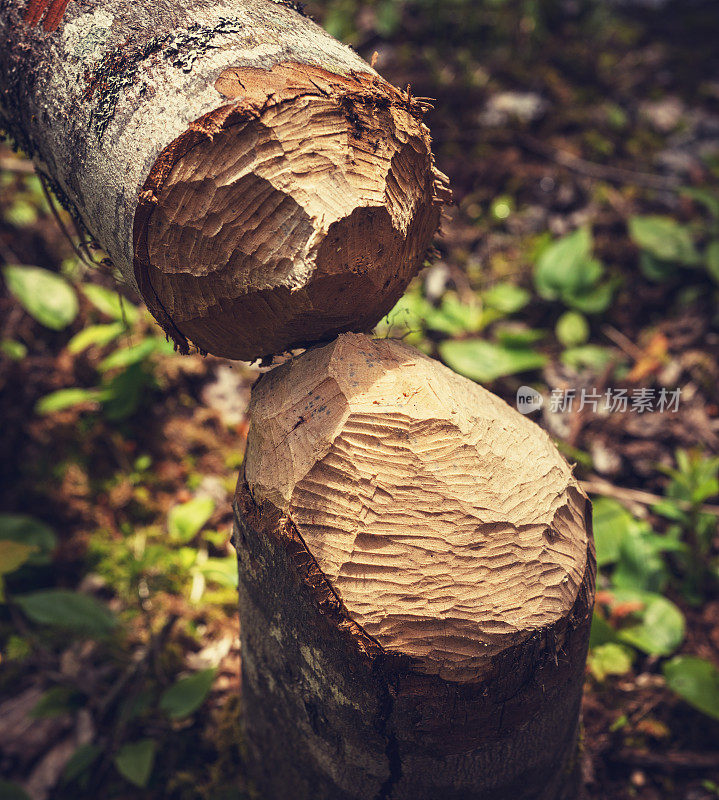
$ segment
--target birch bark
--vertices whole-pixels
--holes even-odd
[[[436,229],[443,189],[433,166],[427,129],[421,122],[423,106],[387,84],[360,57],[290,6],[271,0],[185,0],[72,2],[46,31],[21,0],[0,0],[0,124],[45,174],[64,203],[77,214],[130,284],[136,285],[156,318],[183,351],[191,340],[204,350],[231,357],[252,359],[330,336],[339,330],[368,328],[392,305],[418,267]]]

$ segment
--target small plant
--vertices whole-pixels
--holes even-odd
[[[691,656],[677,656],[663,665],[663,672],[669,687],[693,707],[705,714],[719,720],[719,672],[713,664],[703,659]]]
[[[113,345],[120,345],[98,363],[97,369],[101,377],[99,385],[92,387],[72,387],[58,390],[40,399],[35,407],[38,414],[49,414],[80,405],[102,409],[104,416],[111,421],[127,419],[136,412],[148,391],[156,387],[152,361],[158,355],[171,355],[174,347],[159,335],[147,334],[140,324],[141,318],[140,310],[115,292],[93,284],[85,284],[81,289],[86,298],[101,315],[112,321],[88,325],[73,336],[66,347],[74,356],[92,347],[103,348]],[[131,343],[119,344],[130,337]]]
[[[501,377],[539,369],[547,363],[547,357],[536,350],[535,346],[545,333],[507,319],[527,305],[530,299],[529,291],[510,283],[497,283],[469,302],[464,302],[453,292],[446,292],[436,306],[421,294],[418,288],[411,289],[396,305],[379,326],[377,332],[386,335],[404,333],[408,342],[427,352],[432,350],[431,340],[438,341],[437,350],[442,361],[457,372],[475,381],[489,383]],[[486,330],[490,331],[486,337],[481,338],[476,335]]]
[[[175,350],[163,337],[147,333],[141,322],[141,310],[116,292],[91,283],[80,285],[81,292],[100,315],[111,321],[90,324],[71,337],[67,345],[68,352],[77,355],[93,347],[98,348],[119,345],[98,364],[101,379],[97,387],[70,387],[53,392],[37,401],[36,410],[39,414],[49,414],[80,405],[101,409],[108,420],[123,420],[135,413],[147,392],[156,386],[152,363],[154,356],[172,354]],[[79,309],[77,288],[62,275],[35,266],[7,265],[1,270],[8,289],[28,314],[45,327],[59,332],[67,328],[76,320]],[[3,353],[15,360],[22,360],[27,354],[27,346],[13,340],[3,340],[0,344]],[[135,340],[128,344],[119,344],[130,337]]]
[[[25,515],[0,514],[0,581],[7,580],[7,589],[0,597],[0,606],[12,612],[0,629],[3,663],[23,663],[39,651],[46,660],[52,651],[60,652],[73,640],[92,639],[104,653],[105,672],[123,691],[108,687],[108,691],[90,694],[80,680],[66,679],[47,688],[31,712],[32,718],[47,718],[76,713],[81,708],[89,708],[95,718],[109,721],[118,738],[99,737],[79,747],[64,768],[63,787],[85,789],[93,774],[114,767],[118,778],[142,789],[150,783],[165,742],[160,733],[164,728],[170,736],[173,723],[188,719],[204,704],[213,686],[217,669],[210,667],[178,672],[169,681],[154,663],[161,657],[166,667],[174,657],[166,646],[166,636],[176,618],[171,615],[158,634],[156,617],[165,617],[159,607],[154,612],[142,607],[147,585],[152,585],[155,598],[163,590],[197,603],[207,584],[223,587],[236,587],[237,577],[235,558],[210,556],[211,548],[224,550],[227,535],[205,530],[201,541],[197,541],[215,508],[214,500],[199,497],[173,507],[167,519],[167,531],[138,531],[119,539],[98,534],[90,552],[96,571],[122,602],[122,611],[114,613],[104,601],[86,593],[52,586],[31,591],[24,590],[25,585],[43,585],[41,573],[51,562],[56,545],[55,533],[43,522]],[[233,590],[229,595],[204,598],[205,609],[214,601],[233,607],[236,596]],[[11,797],[15,787],[0,782],[0,795]],[[109,566],[121,572],[132,584],[123,586]],[[202,591],[193,598],[200,576]],[[148,644],[137,649],[138,639]],[[162,575],[172,576],[163,582]]]
[[[710,220],[696,222],[690,225],[681,223],[670,217],[654,215],[632,217],[628,223],[630,237],[640,250],[639,266],[643,275],[655,283],[673,279],[686,270],[704,271],[719,285],[719,202],[715,196],[697,189],[686,189],[684,194],[707,208]]]
[[[598,609],[595,613],[592,630],[592,647],[604,647],[597,655],[597,670],[609,675],[612,671],[607,664],[612,664],[615,673],[622,664],[628,670],[633,660],[634,650],[653,656],[667,656],[672,654],[683,641],[685,626],[684,616],[676,605],[661,594],[670,578],[663,555],[678,548],[676,539],[654,533],[648,522],[636,519],[616,501],[608,498],[598,498],[594,503],[594,529],[598,565],[608,577],[608,587],[598,593]],[[615,647],[605,649],[610,643]]]
[[[676,550],[676,561],[683,576],[683,587],[685,595],[690,602],[699,603],[705,596],[709,583],[717,578],[716,558],[712,558],[712,544],[717,531],[717,518],[714,514],[703,511],[704,504],[710,499],[719,495],[719,457],[707,457],[697,450],[677,450],[676,455],[676,468],[661,468],[670,478],[665,494],[667,498],[653,507],[654,512],[674,523],[667,530],[666,536],[676,541],[681,539],[686,545]]]
[[[544,300],[557,301],[574,310],[588,314],[597,314],[606,310],[612,301],[615,285],[614,281],[605,278],[605,268],[601,262],[593,256],[593,240],[591,229],[585,226],[545,246],[539,253],[534,272],[534,281],[537,292]]]
[[[599,591],[590,640],[589,670],[599,682],[609,675],[624,674],[630,670],[639,653],[661,658],[671,656],[683,642],[685,625],[684,616],[675,604],[660,594],[670,579],[666,556],[686,556],[691,552],[680,538],[690,530],[696,530],[701,503],[717,491],[716,480],[719,459],[708,459],[682,451],[677,456],[677,469],[667,471],[672,479],[666,494],[673,499],[664,501],[655,509],[659,514],[663,509],[681,522],[662,535],[654,533],[647,522],[636,519],[615,500],[604,498],[594,500],[594,526],[598,563],[607,577],[607,588]],[[719,672],[711,662],[692,656],[678,655],[663,663],[662,670],[668,685],[677,695],[703,713],[719,719]],[[709,542],[704,540],[702,552],[706,553]],[[679,510],[677,502],[686,510]]]
[[[58,274],[35,266],[15,265],[8,265],[3,268],[2,273],[9,291],[29,314],[45,327],[55,330],[62,330],[73,322],[78,312],[78,302],[76,292],[70,283]]]

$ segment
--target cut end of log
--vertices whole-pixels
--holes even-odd
[[[447,195],[443,176],[434,169],[428,130],[421,121],[422,107],[370,72],[341,76],[307,64],[281,63],[268,70],[248,67],[224,70],[214,85],[225,104],[199,120],[161,154],[147,178],[135,219],[135,276],[148,305],[169,335],[185,349],[188,340],[209,353],[248,361],[314,343],[346,330],[368,330],[391,308],[419,267],[437,229],[442,201]]]
[[[594,569],[589,502],[546,433],[495,396],[400,342],[347,333],[328,345],[314,349],[264,375],[253,391],[245,474],[246,486],[255,504],[273,507],[295,531],[350,620],[387,653],[409,658],[417,671],[460,683],[485,679],[498,657],[532,638],[554,637],[553,647],[560,648],[575,607],[590,608]]]

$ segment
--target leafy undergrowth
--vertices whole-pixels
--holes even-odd
[[[307,9],[367,57],[392,81],[436,102],[430,118],[439,167],[449,174],[456,195],[427,268],[378,328],[377,334],[399,336],[516,404],[550,432],[594,500],[599,577],[585,694],[583,742],[588,792],[594,799],[719,797],[719,610],[717,533],[719,452],[719,104],[717,22],[709,4],[671,5],[659,12],[623,10],[597,3],[332,0]],[[0,377],[3,429],[0,445],[0,587],[0,774],[35,797],[235,797],[247,794],[241,771],[238,627],[236,623],[230,501],[244,446],[248,392],[257,370],[218,359],[176,356],[130,291],[118,288],[101,253],[71,249],[26,162],[6,149],[0,153],[0,256],[4,265],[0,313]],[[0,796],[20,796],[8,783]]]

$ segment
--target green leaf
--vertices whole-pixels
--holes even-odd
[[[591,624],[589,645],[591,649],[607,643],[616,641],[616,632],[605,618],[600,615],[595,608],[593,615]]]
[[[65,590],[44,590],[33,593],[17,596],[14,599],[29,618],[38,623],[68,629],[94,637],[103,637],[108,635],[117,623],[115,616],[106,606],[88,595]]]
[[[637,601],[643,603],[643,609],[637,613],[640,621],[636,624],[623,628],[617,632],[617,638],[650,655],[661,656],[670,655],[683,641],[685,629],[684,616],[677,606],[663,596],[647,592],[640,592],[627,590],[613,592],[615,600],[621,603]]]
[[[522,309],[529,302],[531,295],[527,290],[510,283],[506,282],[496,284],[482,294],[483,302],[489,307],[497,310],[505,314],[512,314]]]
[[[706,269],[711,278],[719,285],[719,240],[713,240],[707,247],[705,253]]]
[[[556,335],[559,341],[566,347],[572,347],[584,344],[589,337],[590,330],[586,318],[582,315],[573,311],[568,311],[563,314],[556,323]]]
[[[175,550],[169,551],[173,559],[179,568],[186,570],[195,565],[198,559],[198,549],[195,547],[180,547]]]
[[[100,398],[100,392],[96,389],[89,389],[77,387],[62,389],[44,396],[36,403],[35,408],[36,413],[43,415],[55,413],[78,405],[82,405],[90,403],[95,404]]]
[[[81,287],[82,292],[93,306],[102,313],[114,320],[125,322],[130,325],[137,321],[139,313],[138,308],[120,295],[118,293],[95,284],[87,284]]]
[[[238,576],[237,561],[235,556],[228,556],[224,558],[209,558],[202,564],[199,567],[206,580],[228,588],[236,588],[238,584]]]
[[[717,195],[716,190],[706,189],[699,187],[687,187],[680,190],[681,195],[688,197],[704,206],[714,218],[719,219],[719,195]]]
[[[612,584],[619,589],[633,589],[660,592],[664,587],[668,577],[664,560],[661,556],[663,539],[653,535],[648,525],[635,521],[627,530],[628,535],[624,537],[620,545],[619,559],[612,575]]]
[[[28,558],[28,563],[37,565],[49,563],[56,546],[56,537],[51,528],[44,523],[28,515],[10,514],[0,514],[0,539],[16,542],[32,547],[33,551]]]
[[[553,243],[543,250],[539,256],[534,274],[535,285],[540,296],[550,300],[559,298],[564,292],[577,292],[592,285],[595,267],[588,268],[592,247],[592,236],[589,227],[583,227]]]
[[[215,501],[208,497],[197,497],[187,502],[172,508],[168,515],[168,531],[172,540],[183,544],[188,542],[195,537],[210,518],[215,508]]]
[[[615,500],[603,497],[593,498],[593,527],[596,550],[597,566],[602,567],[619,561],[621,545],[632,534],[635,521],[631,514],[619,503]]]
[[[713,664],[701,658],[690,656],[677,656],[663,665],[663,673],[670,688],[683,699],[695,708],[705,714],[719,720],[719,672]]]
[[[536,343],[544,338],[546,334],[545,330],[528,328],[521,323],[510,323],[498,325],[495,331],[495,335],[498,343],[509,348],[514,349],[526,350]]]
[[[668,499],[663,499],[656,503],[652,507],[652,511],[657,514],[681,524],[689,524],[690,519],[687,513],[677,506],[675,501]]]
[[[641,273],[648,279],[657,283],[668,281],[677,274],[680,268],[675,262],[669,261],[662,261],[656,258],[647,252],[640,253],[639,265]]]
[[[12,634],[5,640],[4,652],[3,655],[7,661],[15,661],[22,662],[26,660],[33,650],[31,644],[28,639]]]
[[[23,544],[15,541],[0,540],[0,576],[9,574],[13,572],[28,561],[36,548],[30,545]]]
[[[561,355],[561,360],[565,365],[577,370],[585,368],[591,369],[597,371],[604,369],[613,360],[614,356],[613,352],[609,349],[598,345],[588,344],[570,348],[563,351]]]
[[[66,280],[57,274],[38,267],[30,266],[8,265],[2,269],[9,290],[31,316],[46,327],[56,330],[60,330],[68,326],[75,318],[78,312],[78,303],[76,293]]]
[[[18,199],[5,211],[4,216],[7,222],[17,227],[25,227],[34,223],[38,218],[37,210],[33,204],[23,199]]]
[[[91,346],[95,346],[102,347],[117,338],[125,330],[125,326],[120,322],[106,324],[89,326],[78,332],[68,343],[68,351],[74,354],[81,352]]]
[[[122,776],[139,788],[144,788],[148,783],[152,770],[156,749],[156,743],[150,739],[144,739],[136,742],[126,743],[115,756],[114,761],[116,767]]]
[[[434,308],[428,300],[416,291],[410,291],[401,297],[390,311],[386,315],[385,319],[390,327],[400,327],[410,330],[416,330],[421,328],[427,315],[431,314]]]
[[[468,339],[466,340],[447,340],[439,345],[440,355],[445,364],[460,374],[479,382],[490,382],[502,376],[539,369],[546,364],[547,358],[543,354],[527,349],[518,349],[506,347],[481,339]]]
[[[594,287],[583,290],[579,292],[566,292],[562,293],[562,300],[569,306],[588,314],[598,314],[606,311],[611,303],[614,291],[614,282],[608,281]]]
[[[64,686],[55,686],[45,692],[30,712],[29,716],[35,719],[42,718],[53,718],[69,712],[79,707],[83,696],[78,692]]]
[[[102,748],[94,744],[86,744],[78,747],[70,758],[65,767],[63,773],[63,778],[65,782],[70,782],[74,780],[82,774],[86,772],[102,753]]]
[[[699,260],[699,256],[692,239],[691,233],[688,227],[681,225],[675,220],[669,217],[657,216],[634,216],[629,221],[629,230],[630,236],[636,245],[660,261],[675,262],[684,266],[696,266]]]
[[[117,350],[101,361],[98,368],[102,372],[115,368],[126,367],[137,364],[145,359],[152,354],[162,349],[164,341],[154,337],[144,339],[144,340],[137,344],[122,348]]]
[[[0,341],[0,352],[1,352],[12,360],[19,361],[26,357],[28,350],[26,346],[22,343],[12,339],[4,339]]]
[[[159,705],[160,709],[173,719],[180,719],[188,716],[200,707],[206,698],[212,686],[216,672],[214,668],[199,671],[192,675],[179,680],[162,694]]]
[[[146,389],[155,385],[151,373],[140,363],[131,365],[115,374],[103,387],[100,393],[104,415],[110,421],[126,419],[134,414],[140,406],[146,394]]]
[[[30,800],[30,798],[23,788],[16,783],[7,781],[0,779],[0,800]]]
[[[602,681],[608,675],[621,675],[626,673],[631,669],[633,658],[632,652],[623,645],[613,642],[608,642],[592,649],[588,657],[588,665],[591,672],[598,681]]]
[[[445,333],[451,336],[455,336],[468,332],[476,332],[482,327],[483,321],[482,311],[478,304],[467,304],[460,302],[456,295],[448,293],[443,298],[439,309],[429,305],[422,322],[426,328]]]

